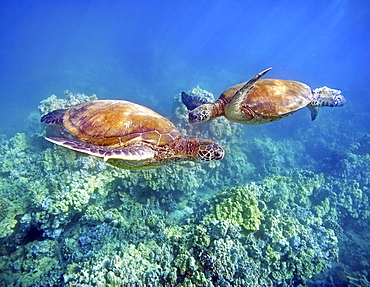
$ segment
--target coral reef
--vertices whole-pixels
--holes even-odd
[[[311,204],[305,200],[314,188],[319,188],[323,183],[323,176],[315,176],[311,178],[312,174],[305,171],[295,171],[288,177],[274,175],[266,178],[260,183],[251,183],[246,186],[233,188],[217,193],[210,201],[210,213],[205,216],[203,223],[211,222],[214,240],[206,249],[208,255],[219,261],[216,265],[226,268],[217,272],[226,282],[234,282],[238,286],[252,284],[253,286],[287,284],[291,284],[291,280],[304,282],[312,276],[324,270],[338,259],[338,240],[334,230],[325,227],[319,217],[311,213],[307,207]],[[242,227],[241,231],[236,233],[238,226]],[[225,258],[225,254],[230,254],[230,257]],[[254,274],[265,274],[259,277]],[[274,191],[274,195],[268,195]],[[249,230],[246,234],[243,230]],[[241,270],[235,270],[237,266]],[[235,260],[230,262],[231,257]],[[234,269],[234,273],[229,273]],[[251,229],[254,233],[250,234]]]
[[[45,129],[34,116],[29,117],[35,132],[20,133],[9,139],[0,135],[0,286],[273,286],[364,285],[370,281],[368,273],[370,248],[369,228],[367,223],[369,216],[369,189],[370,167],[368,137],[363,135],[347,149],[336,149],[336,153],[326,152],[321,159],[315,154],[308,153],[304,139],[275,140],[271,137],[257,137],[242,141],[243,126],[220,118],[202,125],[189,125],[186,120],[187,112],[181,104],[178,95],[174,98],[173,120],[185,137],[205,137],[220,141],[228,152],[224,160],[210,164],[188,163],[169,165],[156,170],[131,171],[119,169],[104,163],[101,159],[88,156],[48,143],[42,138]],[[39,105],[41,115],[57,108],[64,108],[82,101],[93,100],[97,97],[68,93],[66,99],[48,98]],[[191,92],[210,96],[207,92],[197,87]],[[319,146],[319,140],[311,144]]]
[[[260,138],[249,138],[245,144],[249,149],[245,149],[245,153],[250,161],[254,166],[256,170],[262,177],[272,173],[282,174],[298,166],[303,167],[308,166],[307,160],[304,155],[304,147],[300,141],[284,140],[280,141],[274,140],[267,136]]]
[[[224,220],[230,223],[235,226],[239,226],[248,231],[254,231],[258,230],[261,224],[261,219],[263,218],[262,213],[259,209],[258,202],[254,195],[245,187],[234,187],[228,190],[224,191],[217,194],[216,202],[212,206],[211,210],[213,214],[207,219],[210,221],[216,220],[220,221]]]
[[[38,107],[39,110],[42,116],[52,111],[59,109],[65,109],[78,104],[89,101],[93,101],[98,99],[96,95],[89,96],[82,94],[74,94],[68,91],[68,90],[66,91],[65,92],[66,97],[65,99],[57,98],[57,96],[53,94],[54,95],[52,95],[46,99],[41,101],[39,106]]]

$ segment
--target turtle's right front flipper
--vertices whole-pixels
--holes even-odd
[[[237,111],[243,104],[248,95],[248,94],[254,86],[257,81],[269,71],[273,68],[269,68],[265,70],[256,75],[256,76],[244,84],[241,88],[237,90],[231,98],[232,99],[228,106],[229,109]],[[241,116],[244,117],[244,115]],[[250,117],[253,118],[253,116]]]
[[[253,78],[250,80],[239,89],[234,95],[234,97],[239,95],[248,93],[252,88],[257,81],[262,77],[269,71],[272,69],[271,67],[263,71],[258,74]]]
[[[90,144],[75,140],[60,138],[50,138],[46,137],[45,139],[53,143],[73,150],[102,158],[106,161],[109,159],[119,159],[129,161],[133,161],[144,160],[154,158],[155,154],[154,150],[146,146],[130,146],[119,148],[111,148],[102,146],[98,146]]]

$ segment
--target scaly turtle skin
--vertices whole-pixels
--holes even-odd
[[[318,107],[325,106],[335,107],[344,105],[346,101],[339,90],[330,89],[326,87],[318,88],[312,91],[309,86],[300,82],[274,79],[259,79],[264,75],[272,68],[269,68],[259,74],[248,82],[236,85],[231,87],[222,93],[217,101],[213,103],[206,102],[198,97],[193,95],[182,93],[182,99],[184,103],[190,111],[189,116],[189,122],[194,123],[206,122],[215,117],[221,116],[225,116],[228,120],[240,123],[255,125],[262,124],[278,120],[291,115],[298,110],[308,106],[311,112],[311,119],[314,120],[318,113]]]
[[[101,100],[83,103],[64,110],[56,110],[41,117],[41,123],[52,124],[62,126],[67,130],[67,136],[62,138],[45,138],[49,141],[73,150],[103,158],[109,163],[115,166],[126,169],[139,169],[156,168],[164,165],[169,162],[188,160],[199,160],[206,161],[223,159],[224,150],[218,143],[208,140],[194,138],[190,139],[184,139],[172,122],[151,110],[143,106],[126,101],[112,100]]]

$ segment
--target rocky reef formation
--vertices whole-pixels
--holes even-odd
[[[203,137],[221,142],[227,153],[224,160],[207,164],[191,163],[170,164],[157,170],[130,171],[122,170],[106,164],[101,159],[88,156],[48,143],[43,138],[45,131],[35,116],[29,117],[29,126],[36,126],[33,133],[19,133],[9,140],[3,136],[0,140],[0,285],[9,286],[280,286],[318,285],[333,286],[340,284],[369,284],[369,231],[366,223],[369,217],[370,140],[365,134],[347,150],[336,149],[336,156],[325,157],[319,164],[314,156],[306,152],[305,142],[297,139],[275,140],[269,137],[243,139],[243,126],[222,118],[200,125],[187,124],[187,114],[178,94],[174,99],[173,115],[171,119],[179,128],[184,137]],[[65,100],[52,96],[40,103],[40,114],[97,98],[78,94],[67,93]],[[190,92],[212,96],[197,86]]]

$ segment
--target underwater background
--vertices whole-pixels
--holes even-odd
[[[0,0],[0,81],[2,110],[0,117],[0,286],[370,286],[370,99],[370,5],[366,1],[103,1],[14,1]],[[200,137],[218,141],[225,147],[226,155],[222,161],[207,163],[187,162],[167,165],[157,170],[129,171],[106,165],[102,160],[52,145],[44,140],[45,128],[40,122],[40,116],[52,110],[95,99],[123,99],[147,106],[174,122],[184,137]],[[255,126],[237,124],[220,117],[206,124],[192,125],[187,123],[187,112],[180,100],[181,91],[190,91],[196,94],[212,93],[216,99],[228,87],[248,80],[269,66],[273,68],[265,77],[300,81],[314,88],[325,86],[341,90],[348,102],[341,108],[320,108],[317,120],[311,121],[308,109],[302,109],[292,116],[273,123]]]

